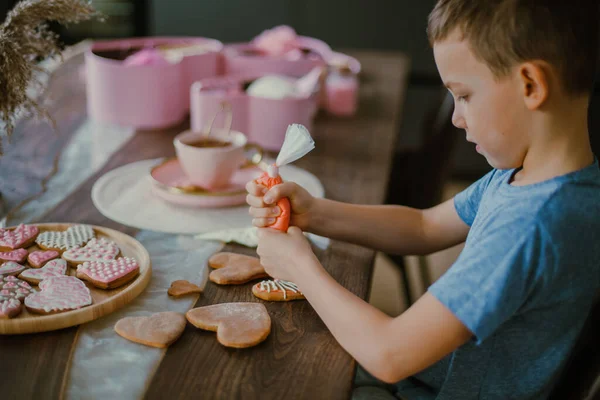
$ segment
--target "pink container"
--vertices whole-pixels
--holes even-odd
[[[296,59],[292,58],[264,56],[252,53],[257,51],[256,47],[250,43],[241,43],[226,45],[223,51],[224,67],[224,73],[228,75],[247,74],[263,75],[266,74],[281,74],[299,77],[307,73],[316,66],[324,66],[331,52],[331,48],[324,42],[318,39],[300,36],[297,40],[301,48],[313,51],[308,55],[304,55]]]
[[[158,37],[154,38],[141,38],[96,42],[85,54],[87,82],[87,100],[88,114],[93,120],[131,126],[141,129],[157,129],[177,124],[185,118],[189,109],[189,89],[192,83],[201,79],[218,75],[221,71],[220,62],[220,52],[223,46],[219,41],[203,38],[185,37],[175,38]],[[166,65],[153,65],[125,66],[122,60],[107,57],[110,52],[114,55],[132,53],[131,49],[137,50],[161,45],[192,44],[207,44],[210,49],[206,53],[184,57],[180,62]]]
[[[233,114],[231,129],[245,133],[249,142],[255,143],[270,151],[279,151],[283,143],[287,128],[290,124],[299,123],[311,130],[314,117],[318,109],[319,97],[315,95],[305,98],[297,98],[271,99],[249,96],[242,90],[244,84],[258,77],[251,78],[242,75],[208,79],[194,83],[190,89],[191,105],[190,113],[191,121],[191,131],[204,131],[215,117],[213,127],[220,128],[226,125],[225,115],[219,113],[224,102],[230,106]]]
[[[358,105],[358,99],[359,81],[358,76],[361,70],[361,65],[359,61],[352,57],[341,53],[331,52],[328,61],[329,70],[325,85],[324,95],[322,98],[321,105],[328,113],[338,116],[351,116],[356,113]]]

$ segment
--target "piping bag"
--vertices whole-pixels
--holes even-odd
[[[283,144],[274,164],[268,166],[264,163],[259,164],[264,172],[255,182],[268,188],[268,189],[283,182],[282,178],[279,174],[279,168],[298,160],[312,150],[315,146],[314,141],[310,135],[309,131],[303,125],[297,124],[292,124],[287,128]],[[281,198],[276,204],[281,210],[280,215],[276,218],[275,223],[268,227],[286,232],[289,226],[291,214],[291,206],[289,198]]]

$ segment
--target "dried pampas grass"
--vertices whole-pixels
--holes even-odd
[[[0,122],[4,122],[6,134],[10,139],[17,115],[21,111],[35,116],[51,119],[46,111],[33,99],[28,96],[27,91],[30,84],[42,85],[40,81],[34,79],[34,72],[42,70],[36,63],[43,59],[60,54],[60,49],[57,35],[49,29],[48,21],[54,21],[62,24],[79,22],[100,16],[88,1],[80,0],[23,0],[17,4],[0,27]]]

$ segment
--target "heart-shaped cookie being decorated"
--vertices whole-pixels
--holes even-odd
[[[77,267],[77,277],[91,283],[95,286],[102,289],[111,289],[119,287],[127,283],[136,277],[139,272],[139,265],[134,258],[122,257],[115,260],[105,262],[91,261],[87,261]]]
[[[252,292],[256,297],[266,301],[282,301],[301,300],[306,299],[295,283],[288,281],[275,279],[273,280],[265,280],[256,284],[252,288]]]
[[[24,301],[25,306],[29,311],[42,314],[49,314],[78,309],[92,304],[92,298],[89,290],[82,281],[75,277],[71,276],[56,276],[45,279],[40,283],[39,287],[41,291],[28,296]]]
[[[65,231],[46,231],[38,235],[35,241],[43,250],[51,250],[62,251],[82,246],[96,236],[92,227],[88,225],[73,225]]]
[[[202,289],[198,286],[186,280],[177,280],[172,282],[168,290],[168,295],[175,297],[179,297],[195,293],[202,293]]]
[[[216,268],[210,273],[209,278],[212,282],[223,285],[234,284],[243,284],[253,280],[262,278],[269,277],[261,264],[259,258],[228,252],[221,252],[210,257],[208,263],[211,268]]]
[[[94,238],[89,241],[84,247],[77,247],[66,251],[62,254],[62,258],[66,260],[69,264],[76,265],[81,264],[87,261],[101,261],[105,262],[114,260],[119,254],[120,250],[116,243],[110,240],[103,238],[98,239]]]
[[[25,249],[20,248],[22,249],[19,249],[7,252],[0,252],[0,261],[11,261],[19,263],[23,262],[27,257],[28,253],[29,252]]]
[[[3,263],[0,267],[0,276],[5,275],[3,276],[12,275],[17,275],[23,271],[26,267],[22,265],[12,261],[10,261]]]
[[[259,303],[225,303],[201,307],[190,310],[186,313],[186,317],[189,322],[198,328],[217,332],[217,340],[226,347],[243,348],[254,346],[265,340],[268,336],[271,330],[271,319],[264,305]]]
[[[21,224],[13,229],[0,229],[0,251],[8,251],[20,248],[27,247],[33,243],[38,235],[39,231],[38,226]]]
[[[50,261],[43,267],[39,269],[28,269],[22,272],[18,277],[30,283],[34,284],[38,284],[42,281],[51,277],[64,276],[67,271],[67,264],[65,260],[60,259],[56,259]]]
[[[35,268],[39,268],[46,264],[49,261],[56,258],[60,255],[57,251],[53,250],[49,250],[45,251],[35,251],[31,253],[27,256],[27,260],[30,266]]]
[[[160,312],[147,317],[125,317],[117,322],[114,329],[121,336],[131,341],[153,347],[162,348],[166,348],[177,340],[185,330],[186,322],[186,318],[181,314],[174,312]]]

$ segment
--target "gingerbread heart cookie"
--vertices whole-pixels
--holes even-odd
[[[105,262],[91,261],[87,261],[77,267],[77,277],[91,283],[96,287],[103,289],[113,289],[122,286],[135,278],[139,272],[139,265],[134,258],[126,257],[122,257],[115,260]]]
[[[11,261],[10,261],[3,263],[0,267],[0,276],[5,275],[17,275],[26,269],[26,267],[18,263]]]
[[[217,332],[217,340],[223,345],[227,347],[240,348],[245,348],[257,345],[267,338],[271,330],[271,319],[264,305],[257,303],[225,303],[195,308],[186,312],[186,317],[189,322],[198,328]]]
[[[162,348],[166,348],[176,341],[184,332],[186,324],[186,318],[181,314],[174,312],[160,312],[147,317],[126,317],[118,321],[114,328],[117,334],[131,341],[153,347]]]
[[[31,253],[27,256],[27,260],[29,265],[35,268],[39,268],[46,264],[47,262],[56,258],[60,255],[57,251],[53,250],[49,250],[45,251],[35,251]]]
[[[92,227],[88,225],[73,225],[65,231],[46,231],[38,235],[35,241],[43,250],[51,250],[62,251],[82,246],[96,236]]]
[[[48,262],[42,268],[38,269],[28,269],[22,272],[18,277],[30,283],[34,284],[38,284],[42,281],[47,279],[51,277],[57,277],[64,276],[67,271],[67,264],[65,260],[60,259],[56,259]]]
[[[208,265],[215,270],[210,273],[209,278],[212,282],[223,285],[234,284],[243,284],[256,279],[264,278],[269,276],[265,271],[258,258],[229,252],[223,252],[215,254],[209,258]]]
[[[38,226],[21,224],[13,229],[0,229],[0,251],[8,251],[20,248],[27,247],[33,243],[38,235],[39,231]]]
[[[296,284],[295,283],[283,280],[276,279],[272,280],[266,280],[256,284],[252,288],[252,293],[257,297],[263,300],[270,301],[283,301],[300,300],[305,299],[304,295],[301,293]]]
[[[56,276],[45,279],[38,285],[41,290],[25,298],[24,304],[29,311],[42,314],[50,314],[78,309],[92,304],[92,298],[89,290],[82,281],[75,277],[71,276]]]
[[[177,280],[172,282],[168,290],[168,295],[175,297],[181,297],[189,294],[198,293],[202,293],[202,289],[198,286],[186,280]]]
[[[62,254],[62,258],[66,260],[70,264],[77,265],[87,261],[112,261],[119,255],[120,250],[116,243],[110,240],[103,238],[98,239],[93,237],[84,247],[77,247],[67,250]]]
[[[34,293],[36,293],[34,289],[26,282],[12,276],[6,276],[4,277],[0,277],[0,318],[12,318],[20,314],[22,307],[21,303],[25,298]]]
[[[28,253],[29,252],[25,249],[21,249],[5,252],[0,252],[0,261],[11,261],[19,263],[23,262],[27,257]]]

